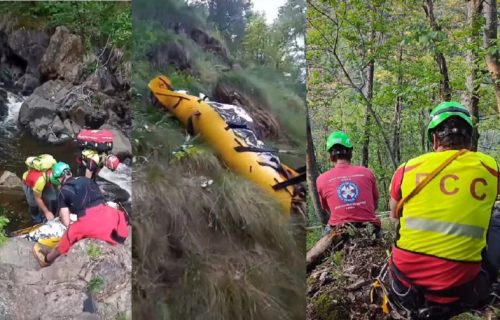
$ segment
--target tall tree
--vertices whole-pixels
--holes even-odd
[[[478,130],[479,112],[479,94],[478,92],[480,87],[479,78],[479,70],[478,63],[479,61],[478,46],[480,35],[480,29],[481,23],[480,19],[483,0],[467,0],[467,22],[469,26],[469,35],[467,38],[467,42],[469,49],[467,52],[466,60],[469,68],[469,74],[466,79],[467,97],[467,105],[472,116],[473,120],[472,149],[477,152],[477,148],[479,136]]]
[[[441,82],[441,100],[448,101],[446,100],[451,100],[451,90],[449,82],[449,78],[448,69],[444,55],[438,47],[433,43],[434,52],[434,56],[437,63],[440,72],[442,77]],[[441,32],[441,27],[437,22],[434,13],[433,0],[423,0],[423,7],[430,24],[431,28],[435,32]]]
[[[498,21],[497,4],[497,0],[488,0],[483,2],[483,9],[485,21],[484,38],[484,47],[487,53],[486,56],[486,63],[494,84],[498,111],[500,114],[500,55],[497,43],[497,35]]]
[[[217,27],[229,40],[234,41],[237,45],[242,41],[246,26],[252,14],[252,2],[249,0],[207,0],[208,10],[208,20],[214,23]]]
[[[325,225],[328,224],[329,214],[322,209],[319,198],[318,192],[316,186],[316,181],[319,175],[319,170],[318,170],[312,133],[309,114],[307,114],[307,152],[306,156],[307,174],[307,180],[308,188],[312,204],[316,215],[321,222]]]

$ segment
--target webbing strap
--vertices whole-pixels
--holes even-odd
[[[240,146],[242,145],[234,147],[234,150],[238,152],[257,152],[261,153],[262,152],[275,153],[279,150],[274,149],[262,148],[247,146]]]
[[[397,218],[399,218],[404,205],[416,195],[427,185],[443,170],[454,160],[460,156],[468,151],[467,149],[463,149],[458,152],[454,154],[450,157],[438,167],[420,183],[406,197],[399,201],[396,211]]]
[[[302,174],[284,181],[277,184],[272,187],[275,190],[280,190],[296,184],[298,184],[306,180],[306,173],[302,173]]]

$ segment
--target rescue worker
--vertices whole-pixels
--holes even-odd
[[[125,214],[121,211],[105,204],[104,197],[95,181],[86,177],[72,177],[69,165],[63,162],[57,162],[52,169],[51,183],[56,186],[61,186],[58,194],[61,222],[69,228],[62,237],[57,247],[49,252],[44,252],[44,260],[42,265],[46,266],[52,263],[57,257],[68,252],[72,246],[78,241],[85,238],[92,238],[102,240],[114,245],[125,241],[128,235],[127,220]],[[69,217],[70,213],[77,214],[77,221],[71,224]]]
[[[335,131],[327,138],[327,149],[330,159],[333,163],[333,168],[319,176],[316,182],[318,192],[322,208],[330,214],[328,224],[325,229],[324,234],[329,233],[333,228],[341,226],[347,223],[353,224],[357,227],[363,227],[372,224],[377,232],[380,228],[380,219],[376,216],[375,211],[377,207],[379,196],[375,177],[370,169],[360,166],[356,166],[351,164],[353,146],[348,136],[343,131]]]
[[[54,215],[57,211],[57,196],[56,191],[50,182],[51,171],[50,168],[45,168],[46,164],[43,162],[47,162],[50,166],[51,161],[56,162],[51,155],[43,155],[36,157],[30,157],[25,161],[29,168],[23,175],[22,179],[23,183],[22,187],[28,204],[30,214],[33,222],[36,224],[55,219]]]
[[[487,234],[492,214],[492,209],[499,190],[498,165],[493,158],[480,152],[470,152],[473,123],[468,110],[458,102],[447,101],[440,104],[432,110],[430,121],[427,128],[427,136],[432,145],[433,151],[410,160],[399,167],[393,176],[390,188],[390,199],[391,217],[399,220],[397,240],[392,252],[390,268],[391,295],[399,305],[406,309],[416,318],[445,319],[471,308],[488,297],[490,284],[496,279],[496,270],[482,255],[486,246]],[[404,199],[421,183],[435,172],[436,176],[424,185],[422,189],[398,209],[398,203]],[[498,231],[489,235],[491,241],[500,241]],[[498,262],[500,252],[490,253]],[[442,171],[436,171],[441,166]]]
[[[114,172],[117,169],[120,163],[119,159],[114,155],[109,155],[104,152],[99,153],[98,151],[90,149],[83,149],[77,158],[77,162],[79,165],[79,175],[95,180],[100,170],[105,166]]]

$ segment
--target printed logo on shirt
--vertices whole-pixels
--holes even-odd
[[[337,194],[340,200],[341,200],[345,203],[350,203],[355,202],[359,195],[359,189],[357,185],[351,181],[346,181],[341,184],[337,189]]]

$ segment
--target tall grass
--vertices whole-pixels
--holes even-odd
[[[138,167],[139,172],[134,178],[134,210],[137,214],[134,220],[134,240],[133,253],[136,276],[134,280],[134,318],[161,319],[305,319],[305,270],[303,237],[294,237],[293,226],[280,214],[278,205],[252,184],[222,168],[215,156],[208,152],[198,156],[185,159],[173,165],[157,162]],[[207,188],[201,187],[202,181],[213,178],[213,184]]]

